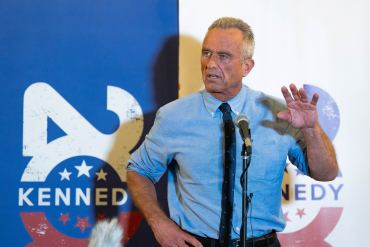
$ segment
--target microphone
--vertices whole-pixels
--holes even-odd
[[[251,148],[252,148],[250,132],[249,125],[249,121],[246,115],[240,114],[236,117],[236,125],[238,126],[240,135],[244,142],[248,151],[250,150],[249,154],[250,152],[251,154]]]
[[[92,231],[91,235],[89,239],[88,247],[122,247],[123,230],[119,223],[118,222],[117,218],[113,218],[112,220],[106,220],[97,222]]]

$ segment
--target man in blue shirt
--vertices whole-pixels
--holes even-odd
[[[225,17],[215,21],[209,28],[202,45],[201,62],[202,74],[205,90],[196,93],[167,104],[159,109],[154,125],[140,147],[132,155],[129,161],[127,178],[129,189],[135,203],[146,219],[160,245],[168,247],[179,246],[221,246],[218,241],[220,225],[224,158],[223,145],[224,139],[222,113],[218,107],[225,102],[231,107],[233,120],[240,114],[248,116],[253,149],[248,179],[248,194],[253,194],[253,198],[249,207],[247,232],[249,240],[253,238],[256,242],[274,237],[272,242],[266,241],[261,246],[279,246],[275,231],[282,231],[285,225],[281,207],[281,185],[287,158],[304,173],[320,181],[332,180],[337,176],[338,170],[335,152],[331,142],[319,125],[316,108],[318,97],[316,93],[310,101],[303,89],[297,89],[294,84],[289,85],[290,91],[285,87],[281,87],[286,104],[272,97],[253,90],[242,84],[242,78],[248,75],[254,65],[253,59],[254,37],[250,27],[240,19]],[[229,246],[237,246],[242,222],[242,189],[239,181],[242,171],[242,159],[236,159],[235,184],[231,237],[234,241]],[[154,185],[168,168],[168,199],[170,218],[159,208]],[[236,155],[240,154],[243,142],[236,127]]]

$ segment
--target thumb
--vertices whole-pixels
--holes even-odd
[[[291,113],[290,115],[289,111],[281,111],[283,112],[278,112],[277,115],[278,118],[282,120],[288,121],[290,124],[291,120]]]

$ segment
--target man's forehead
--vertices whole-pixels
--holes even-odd
[[[235,48],[240,48],[243,42],[243,38],[242,34],[240,30],[235,28],[223,29],[219,28],[215,28],[209,31],[208,31],[203,41],[202,48],[203,49],[212,49],[229,50]]]

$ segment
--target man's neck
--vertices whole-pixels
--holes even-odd
[[[241,90],[242,86],[241,84],[240,87],[236,90],[231,91],[233,92],[209,92],[212,96],[219,100],[223,102],[226,102],[230,100],[239,94]]]

